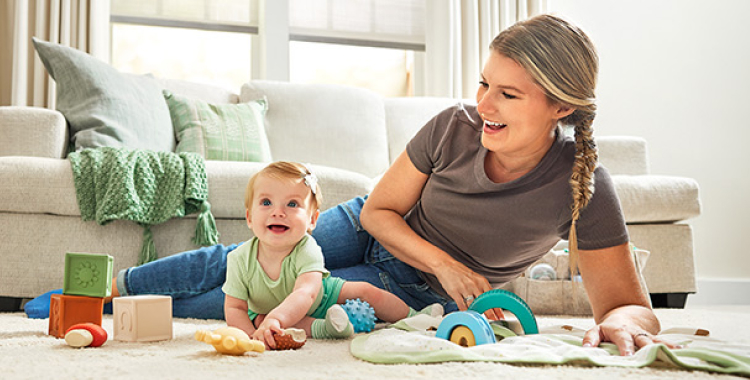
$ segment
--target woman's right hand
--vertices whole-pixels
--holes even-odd
[[[465,311],[478,296],[492,289],[488,280],[483,276],[478,274],[459,262],[451,260],[453,262],[438,266],[433,272],[444,289],[455,302],[461,311]],[[485,312],[485,316],[490,320],[494,320],[503,319],[503,312],[499,309],[490,309]]]

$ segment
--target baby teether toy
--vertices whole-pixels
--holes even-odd
[[[283,334],[273,333],[273,338],[276,344],[275,350],[281,350],[298,349],[302,347],[306,342],[306,334],[304,330],[300,329],[293,328],[283,329]]]
[[[519,297],[513,293],[500,289],[496,289],[484,293],[473,301],[467,311],[454,312],[446,316],[440,324],[436,332],[436,337],[449,340],[465,347],[496,342],[495,334],[488,321],[482,313],[493,308],[500,308],[511,312],[518,318],[525,334],[538,334],[538,327],[534,316],[528,305]]]
[[[265,347],[264,343],[257,340],[253,340],[243,331],[237,328],[231,327],[223,327],[213,331],[203,330],[196,331],[195,339],[212,345],[217,351],[223,354],[234,355],[242,355],[246,352],[252,351],[261,353],[265,351]]]

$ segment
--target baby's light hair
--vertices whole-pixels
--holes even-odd
[[[261,176],[266,176],[270,178],[286,180],[293,182],[301,180],[311,189],[311,208],[313,211],[318,210],[323,200],[320,187],[316,180],[308,180],[311,178],[316,178],[308,166],[299,163],[286,161],[278,161],[270,164],[253,175],[248,182],[245,194],[245,205],[246,209],[251,210],[253,205],[254,187],[257,178]]]

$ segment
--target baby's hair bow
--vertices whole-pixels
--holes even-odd
[[[304,181],[306,185],[310,188],[312,193],[316,196],[318,181],[318,177],[313,173],[308,164],[303,164],[307,172],[304,177]]]

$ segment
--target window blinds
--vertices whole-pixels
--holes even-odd
[[[425,20],[425,0],[289,0],[289,28],[294,40],[325,42],[335,42],[358,45],[400,48],[411,50],[424,50]]]
[[[355,45],[387,47],[414,50],[424,50],[425,30],[425,0],[289,0],[289,28],[291,40],[350,44]],[[276,0],[111,0],[112,21],[138,24],[253,33],[258,33],[258,16],[261,1],[280,1]]]

